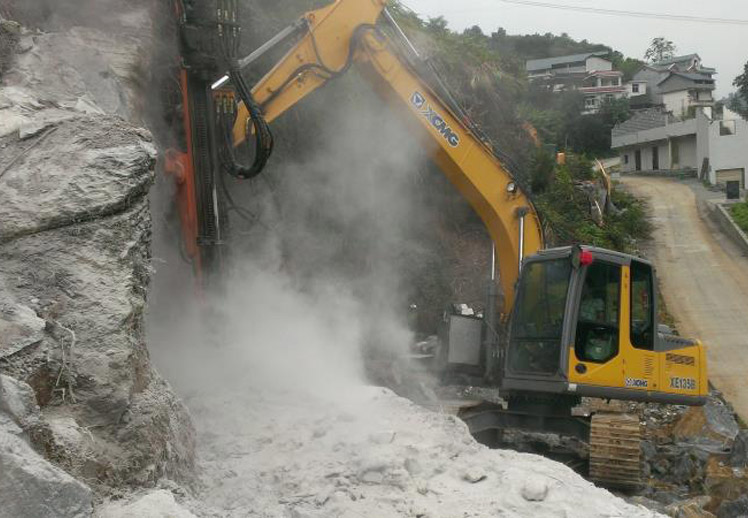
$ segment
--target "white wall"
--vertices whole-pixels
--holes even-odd
[[[587,58],[586,65],[586,72],[599,71],[609,71],[613,69],[612,62],[598,57],[594,57]]]
[[[678,148],[678,162],[674,161],[671,165],[672,169],[694,168],[698,168],[697,147],[697,140],[695,135],[691,135],[672,139],[672,146]]]
[[[697,171],[700,176],[701,170],[705,158],[709,158],[709,127],[711,122],[709,117],[706,116],[701,110],[697,110],[696,122],[697,144]]]
[[[654,153],[653,148],[657,146],[659,155],[659,170],[666,170],[670,168],[669,151],[667,142],[660,142],[656,143],[639,145],[633,147],[625,148],[619,151],[621,158],[621,168],[623,172],[636,172],[636,150],[641,150],[641,171],[652,171]],[[628,155],[628,163],[626,163],[625,155]]]
[[[689,96],[687,90],[677,91],[663,94],[662,98],[667,111],[671,111],[674,116],[679,117],[686,113],[689,105]]]
[[[711,170],[710,173],[710,183],[716,183],[716,170],[737,169],[741,168],[748,173],[748,122],[742,119],[735,120],[736,131],[735,135],[720,136],[720,121],[711,121],[709,125],[709,149]]]
[[[629,96],[645,95],[647,92],[647,82],[629,82],[627,86]],[[639,92],[633,92],[633,85],[638,83],[639,87]]]

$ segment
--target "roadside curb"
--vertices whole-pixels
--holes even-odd
[[[711,219],[717,224],[721,231],[729,237],[734,243],[740,247],[743,252],[748,253],[748,235],[733,221],[731,216],[728,211],[730,204],[708,201],[704,203]]]

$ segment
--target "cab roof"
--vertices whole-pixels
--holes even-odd
[[[596,258],[623,265],[630,265],[631,261],[635,260],[648,265],[652,266],[651,262],[643,258],[620,252],[592,246],[582,245],[580,249],[591,252]],[[542,250],[532,256],[527,257],[528,261],[553,259],[558,258],[570,257],[573,247],[571,246],[559,247]]]

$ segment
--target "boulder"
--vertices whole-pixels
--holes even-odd
[[[37,344],[44,338],[44,332],[46,325],[45,321],[37,316],[34,310],[27,306],[11,300],[5,293],[4,287],[0,285],[0,359],[17,353],[32,345]]]
[[[744,495],[736,500],[723,502],[717,510],[717,518],[748,518],[748,495]]]
[[[748,474],[745,470],[731,467],[729,464],[729,459],[721,459],[715,456],[708,461],[705,482],[707,493],[720,500],[735,500],[748,493]]]
[[[33,390],[28,384],[19,381],[7,376],[0,374],[0,411],[4,412],[23,428],[27,428],[37,423],[39,416],[39,410]]]
[[[24,153],[29,143],[18,138],[9,140],[4,151],[5,156],[21,156],[20,160],[8,170],[3,178],[0,199],[0,244],[12,239],[66,226],[73,222],[80,223],[120,213],[146,194],[152,182],[156,152],[148,132],[133,127],[116,117],[98,117],[77,116],[59,122],[34,139],[38,146]]]
[[[0,503],[0,518],[82,518],[90,516],[92,509],[92,492],[87,486],[51,464],[34,451],[20,434],[20,428],[0,417]]]
[[[748,468],[748,430],[741,430],[736,437],[731,451],[730,462],[733,467],[738,468]]]
[[[678,420],[673,429],[673,435],[678,441],[696,442],[713,441],[724,447],[729,446],[738,434],[739,426],[732,410],[718,399],[710,398],[704,407],[694,407],[690,409]]]
[[[668,506],[665,510],[667,514],[673,518],[717,518],[710,512],[705,510],[705,507],[711,502],[711,497],[707,496],[701,496],[681,502],[675,503]]]

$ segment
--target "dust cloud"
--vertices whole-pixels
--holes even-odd
[[[388,370],[404,359],[414,335],[408,325],[409,269],[424,253],[421,243],[430,226],[429,210],[420,201],[425,151],[398,117],[355,75],[330,86],[305,103],[301,116],[317,119],[312,127],[324,129],[306,136],[291,124],[280,124],[275,133],[280,147],[264,177],[245,184],[226,180],[237,204],[254,216],[248,222],[232,216],[229,280],[218,292],[208,294],[200,301],[196,296],[189,267],[180,262],[173,245],[178,228],[158,223],[168,220],[168,186],[162,182],[154,204],[157,213],[156,276],[150,305],[149,346],[159,367],[184,395],[254,390],[261,387],[328,395],[339,394],[342,387],[389,380]]]

